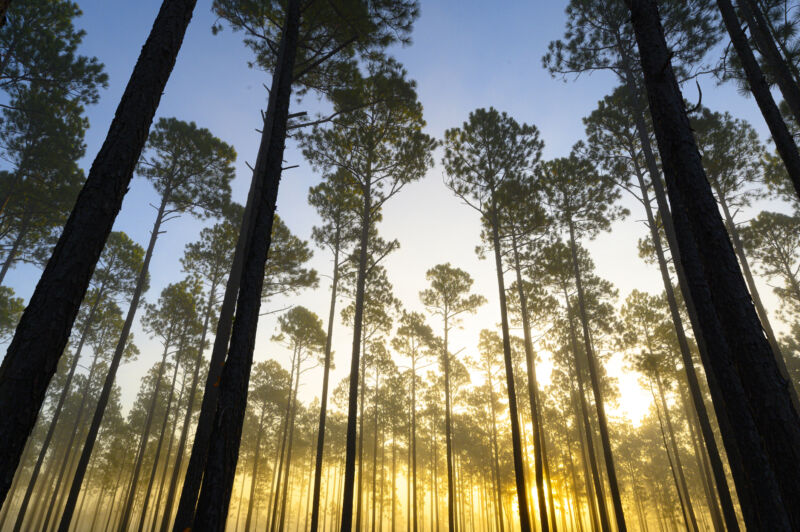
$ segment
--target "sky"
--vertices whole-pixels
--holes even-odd
[[[473,109],[492,106],[508,113],[518,121],[537,125],[545,142],[544,158],[563,156],[584,136],[582,120],[616,84],[611,74],[597,73],[567,80],[553,79],[541,65],[548,43],[563,36],[566,1],[508,1],[494,4],[473,0],[423,0],[410,46],[390,50],[415,81],[430,135],[440,139],[447,128],[459,126]],[[409,185],[385,206],[380,232],[386,239],[398,238],[401,248],[385,260],[389,278],[406,309],[425,312],[418,295],[425,286],[425,271],[436,264],[447,262],[470,273],[475,280],[474,290],[489,300],[475,315],[465,317],[459,329],[451,333],[452,350],[475,355],[480,329],[500,327],[494,261],[479,260],[475,253],[480,231],[477,213],[460,202],[444,185],[440,151],[435,154],[436,163],[421,181]],[[199,0],[174,70],[164,92],[156,117],[172,117],[195,122],[235,147],[238,156],[232,197],[243,204],[251,175],[246,163],[254,161],[259,138],[260,112],[266,105],[268,73],[247,67],[252,55],[242,43],[242,36],[227,29],[213,36],[210,28],[216,21],[209,0]],[[87,152],[82,164],[86,171],[102,143],[122,92],[159,7],[159,1],[113,2],[106,0],[77,1],[84,14],[75,24],[87,31],[80,53],[100,58],[110,78],[98,104],[88,108]],[[596,264],[597,274],[613,282],[620,292],[620,303],[633,289],[660,292],[662,287],[658,270],[639,259],[635,242],[646,234],[642,207],[626,196],[622,202],[633,214],[587,244]],[[286,165],[300,165],[283,173],[277,211],[294,233],[307,240],[319,218],[306,201],[308,188],[319,182],[319,175],[311,170],[291,140],[285,153]],[[151,267],[151,287],[145,301],[155,302],[165,285],[185,278],[179,262],[184,246],[197,238],[204,223],[187,216],[166,223],[166,233],[159,237]],[[144,179],[135,176],[115,226],[145,247],[155,215],[156,192]],[[704,105],[750,122],[765,140],[768,134],[754,101],[743,96],[731,85],[718,86],[712,78],[701,79]],[[122,367],[117,378],[125,408],[135,398],[142,375],[160,358],[159,345],[142,330],[137,320],[133,337],[141,352],[139,359]],[[620,378],[621,406],[610,408],[611,414],[637,421],[646,411],[651,395],[637,386],[637,376],[626,371],[620,355],[605,361],[610,374]],[[311,263],[321,276],[320,289],[270,303],[262,313],[299,303],[326,318],[329,299],[331,256],[318,248]],[[270,341],[278,313],[261,317],[254,360],[273,358],[288,366],[289,352]],[[334,330],[334,384],[347,375],[352,333],[339,322]],[[33,267],[21,266],[7,274],[8,284],[27,300],[41,272]],[[299,397],[305,402],[320,394],[321,368],[304,374]],[[290,112],[317,111],[323,105],[312,95],[300,102],[294,101]],[[768,285],[758,282],[767,308],[777,308],[777,301]],[[744,221],[762,208],[781,210],[783,206],[759,202],[754,210],[741,213]],[[547,385],[549,368],[545,354],[539,377]],[[686,87],[685,97],[696,102],[696,88]],[[429,321],[435,332],[441,334],[441,323]]]

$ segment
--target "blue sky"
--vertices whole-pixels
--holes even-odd
[[[473,108],[494,106],[521,121],[537,125],[545,142],[545,157],[563,156],[584,133],[581,121],[616,84],[610,74],[598,73],[568,82],[552,79],[540,64],[549,41],[561,37],[565,25],[564,1],[511,1],[486,3],[475,0],[423,0],[411,47],[392,50],[417,83],[430,134],[440,139],[445,128],[460,125]],[[195,121],[235,147],[238,153],[234,197],[242,203],[251,174],[244,163],[255,159],[261,110],[265,105],[268,74],[247,67],[251,55],[241,42],[241,36],[227,29],[215,37],[210,31],[215,18],[210,11],[211,0],[199,1],[175,68],[163,96],[157,115]],[[470,272],[476,280],[475,289],[490,300],[476,316],[467,318],[453,339],[457,349],[475,352],[479,330],[498,322],[496,279],[491,264],[474,256],[479,230],[477,217],[444,187],[439,153],[437,163],[422,181],[410,185],[386,206],[382,234],[399,240],[402,247],[385,262],[398,296],[410,309],[422,310],[417,294],[425,285],[424,272],[436,263],[449,262]],[[78,2],[85,14],[76,23],[87,31],[81,53],[98,57],[105,65],[111,81],[98,104],[88,109],[87,155],[83,163],[87,169],[102,142],[120,96],[160,4],[157,0],[130,1],[87,0]],[[622,300],[634,288],[660,292],[658,272],[638,259],[635,240],[645,235],[640,206],[625,198],[632,215],[590,244],[600,275],[616,283]],[[295,234],[307,239],[318,217],[306,203],[307,189],[319,180],[290,142],[286,153],[287,165],[301,164],[283,175],[277,210]],[[201,223],[187,217],[169,222],[157,245],[151,268],[152,283],[146,299],[154,302],[164,285],[182,279],[179,261],[184,245],[197,238]],[[156,194],[143,179],[135,177],[115,227],[145,246],[153,220]],[[766,130],[753,100],[744,98],[730,85],[718,87],[713,79],[702,80],[704,104],[751,122],[765,139]],[[137,323],[134,329],[141,359],[122,368],[118,378],[125,403],[135,397],[140,377],[159,356],[156,342],[147,338]],[[327,316],[329,257],[319,249],[312,262],[323,277],[320,289],[294,297],[292,303],[304,304],[322,316]],[[271,315],[260,322],[255,358],[287,361],[287,353],[269,342],[276,320]],[[345,375],[351,335],[340,323],[333,334],[337,366],[334,382]],[[21,266],[9,274],[8,280],[20,296],[28,297],[40,272]],[[301,395],[308,399],[318,393],[319,371],[307,374]],[[292,112],[319,109],[319,104],[312,95],[300,104],[293,102]],[[625,377],[624,392],[634,398],[635,377]],[[776,305],[770,289],[761,283],[767,305]],[[618,358],[609,361],[616,373],[622,365]],[[686,97],[696,99],[694,87],[688,88]],[[272,307],[281,308],[287,303],[276,300]]]

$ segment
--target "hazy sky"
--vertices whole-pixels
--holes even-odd
[[[544,158],[565,155],[584,134],[581,121],[616,84],[612,76],[600,73],[565,82],[551,78],[540,64],[549,42],[563,35],[565,1],[509,1],[491,3],[472,0],[423,0],[411,46],[391,51],[417,82],[429,134],[440,139],[445,129],[460,125],[474,108],[492,106],[539,128],[545,143]],[[386,238],[397,238],[402,246],[385,263],[396,293],[408,309],[423,310],[417,293],[425,287],[425,271],[435,264],[449,262],[468,271],[475,279],[475,290],[488,298],[488,304],[451,336],[454,351],[464,348],[463,354],[475,354],[479,330],[499,323],[496,278],[491,261],[479,261],[474,252],[480,230],[476,213],[459,202],[444,186],[439,152],[435,164],[422,181],[410,185],[386,205],[381,232]],[[210,0],[200,0],[156,116],[195,121],[235,147],[238,154],[234,199],[243,203],[251,174],[244,162],[254,161],[261,122],[259,110],[265,108],[268,74],[247,67],[251,54],[228,28],[216,37],[211,32]],[[101,143],[125,85],[160,4],[158,0],[122,1],[88,0],[78,2],[85,14],[76,23],[88,32],[81,53],[98,57],[105,65],[111,81],[99,104],[87,109],[91,124],[87,137],[87,156],[83,162],[87,170]],[[660,293],[662,286],[657,270],[638,259],[635,241],[646,234],[640,206],[627,198],[623,201],[633,214],[588,245],[597,266],[597,273],[617,285],[621,301],[635,288]],[[283,174],[277,210],[295,234],[307,239],[318,217],[306,203],[307,190],[319,180],[290,140],[286,155],[287,165],[301,165]],[[188,216],[168,223],[157,244],[151,268],[152,283],[145,300],[153,302],[166,284],[183,278],[179,262],[185,244],[196,239],[202,225]],[[135,177],[115,226],[145,246],[155,214],[156,193],[145,180]],[[753,100],[744,98],[730,85],[718,87],[713,79],[703,79],[703,103],[715,110],[725,110],[752,123],[764,139],[767,132]],[[134,339],[142,351],[139,360],[122,367],[118,377],[126,406],[135,396],[142,375],[160,356],[155,340],[148,339],[137,322]],[[636,376],[626,374],[619,356],[608,362],[610,372],[621,379],[623,411],[635,419],[646,410],[650,394],[637,391]],[[291,303],[305,305],[323,317],[327,316],[330,256],[318,249],[312,262],[322,277],[320,289],[293,297]],[[275,358],[288,366],[288,352],[268,341],[275,329],[275,316],[266,316],[259,325],[255,360]],[[334,332],[335,365],[333,385],[348,373],[351,332],[339,323]],[[6,277],[19,295],[29,297],[40,271],[20,266]],[[319,394],[320,371],[305,373],[300,397],[306,401]],[[292,112],[319,108],[313,96],[301,103],[293,102]],[[761,282],[765,304],[774,309],[776,301],[769,288]],[[688,87],[686,97],[696,101],[696,88]],[[542,381],[547,382],[548,364],[542,364]],[[288,302],[274,301],[271,308],[283,308]],[[431,320],[431,326],[438,332],[442,324]]]

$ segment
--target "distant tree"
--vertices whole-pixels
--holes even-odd
[[[448,336],[451,328],[458,324],[460,315],[466,313],[474,313],[487,301],[483,296],[470,293],[473,280],[467,272],[447,263],[436,265],[425,273],[431,287],[420,292],[420,299],[433,315],[441,317],[443,324],[441,362],[444,372],[445,410],[445,432],[448,484],[448,526],[450,531],[455,530],[456,524],[452,437],[452,414],[450,353]]]
[[[519,179],[509,182],[503,192],[509,197],[504,203],[502,223],[505,245],[509,250],[505,258],[509,269],[514,272],[516,279],[512,284],[509,296],[509,307],[513,315],[518,316],[523,331],[528,397],[534,443],[534,461],[537,493],[542,530],[556,529],[552,485],[547,472],[547,500],[545,496],[545,473],[549,468],[544,441],[538,381],[536,375],[531,327],[532,313],[528,306],[536,301],[529,301],[530,294],[523,278],[523,261],[535,260],[532,256],[541,242],[547,238],[547,231],[550,222],[542,205],[533,172]],[[548,500],[550,504],[550,523],[547,517],[547,504]]]
[[[484,235],[493,248],[497,275],[511,424],[515,475],[521,527],[526,532],[531,528],[525,484],[524,469],[508,324],[505,283],[503,273],[501,241],[503,201],[508,199],[503,190],[522,174],[531,173],[535,162],[539,159],[543,145],[536,126],[521,124],[506,114],[491,108],[474,110],[461,128],[448,129],[445,133],[445,153],[443,161],[447,175],[446,185],[461,199],[480,213],[485,228]]]
[[[261,441],[269,428],[273,428],[275,433],[278,433],[278,427],[274,425],[281,417],[281,410],[289,399],[288,394],[291,388],[291,377],[275,360],[269,360],[254,365],[249,401],[252,404],[257,421],[256,438],[254,449],[253,465],[247,515],[244,529],[250,531],[256,505],[256,493],[259,476],[259,467],[262,462],[261,457]]]
[[[63,226],[85,176],[77,163],[85,151],[84,136],[88,123],[80,103],[62,93],[49,94],[36,85],[17,90],[12,98],[10,107],[4,109],[0,129],[0,149],[10,164],[10,170],[0,174],[1,201],[0,212],[0,237],[5,256],[0,272],[0,284],[13,264],[21,261],[39,265],[44,263],[52,245],[52,232]]]
[[[671,371],[670,353],[658,339],[664,326],[666,317],[661,308],[659,298],[634,289],[626,300],[621,310],[621,317],[624,330],[622,337],[624,346],[635,351],[628,356],[634,367],[651,381],[655,383],[667,428],[677,480],[678,495],[684,514],[686,528],[697,529],[697,519],[692,502],[678,448],[671,415],[667,406],[665,395],[664,375]]]
[[[72,395],[80,398],[71,421],[72,427],[66,429],[69,435],[66,444],[63,448],[63,454],[55,448],[45,478],[52,479],[56,467],[58,472],[52,491],[43,497],[47,502],[42,528],[48,529],[52,519],[56,519],[58,510],[63,502],[66,492],[64,483],[74,462],[73,445],[83,433],[85,427],[84,412],[89,411],[92,405],[97,399],[109,357],[113,351],[114,343],[123,325],[122,312],[114,300],[104,299],[94,310],[94,314],[90,317],[88,311],[78,316],[76,323],[86,332],[85,342],[93,352],[92,361],[85,376],[78,376],[75,380],[79,387]],[[130,360],[138,356],[138,350],[131,339],[123,355],[124,360]],[[24,514],[20,513],[14,528],[22,529]]]
[[[19,324],[0,369],[0,437],[8,445],[0,463],[0,501],[4,500],[23,451],[25,440],[32,430],[49,382],[66,345],[72,325],[88,286],[91,276],[121,205],[145,142],[155,112],[172,69],[197,0],[164,0],[163,4],[123,95],[103,145],[96,158],[75,204]],[[20,405],[20,397],[31,398]]]
[[[144,250],[123,232],[112,232],[93,275],[88,299],[84,303],[78,317],[80,334],[75,344],[73,357],[57,404],[50,420],[50,425],[41,446],[40,451],[30,477],[27,489],[19,508],[16,527],[21,528],[37,481],[39,472],[44,461],[54,434],[84,347],[95,324],[97,312],[111,303],[126,301],[132,296],[143,261]],[[149,276],[144,278],[145,286],[149,285]]]
[[[362,204],[359,215],[360,234],[358,249],[350,387],[350,406],[348,412],[348,434],[342,528],[349,528],[352,519],[353,491],[355,476],[355,451],[357,398],[366,282],[368,274],[370,253],[375,249],[375,241],[369,236],[384,204],[393,197],[407,184],[421,178],[432,162],[430,154],[436,142],[421,131],[424,124],[422,108],[417,99],[414,83],[405,80],[405,71],[394,60],[383,61],[378,58],[370,63],[368,76],[355,80],[352,92],[353,101],[359,102],[360,109],[349,113],[330,128],[318,128],[303,140],[304,153],[314,167],[330,170],[343,169],[346,173],[343,178],[352,179]],[[390,244],[382,254],[386,254],[395,247]],[[372,259],[375,265],[382,257],[378,255]]]
[[[323,381],[321,393],[320,416],[317,432],[317,445],[315,463],[313,492],[311,506],[311,528],[316,530],[319,520],[321,488],[328,398],[329,376],[332,363],[332,338],[340,276],[340,266],[349,248],[356,241],[356,221],[359,204],[357,192],[351,180],[342,176],[347,170],[339,169],[336,175],[309,190],[309,202],[318,212],[322,219],[323,225],[313,227],[312,237],[318,246],[328,248],[333,255],[333,265],[331,279],[331,297],[329,310],[324,358]]]
[[[24,303],[22,298],[14,297],[14,290],[8,287],[0,287],[0,341],[4,341],[10,337],[24,309]]]
[[[798,319],[800,315],[800,216],[763,211],[741,230],[741,237],[744,248],[760,267],[762,275],[772,280],[780,280],[781,286],[772,287],[780,297],[788,316]]]
[[[478,348],[481,356],[477,365],[484,372],[486,379],[486,389],[491,419],[492,474],[494,486],[494,501],[500,532],[504,530],[502,494],[503,490],[500,469],[500,456],[499,452],[497,420],[499,406],[494,385],[495,374],[499,369],[503,355],[503,341],[497,333],[485,329],[480,332]]]
[[[78,5],[68,0],[34,0],[26,2],[15,2],[8,13],[0,5],[1,16],[5,23],[0,25],[0,54],[3,58],[0,73],[0,88],[9,94],[30,85],[36,85],[49,93],[66,94],[85,104],[97,102],[99,90],[107,85],[107,76],[103,71],[103,65],[95,58],[77,54],[86,32],[75,28],[73,20],[83,15]],[[27,106],[14,106],[27,111]]]
[[[419,520],[417,480],[417,425],[416,421],[417,399],[417,369],[421,358],[429,354],[431,348],[434,344],[433,330],[425,323],[424,316],[415,312],[403,312],[395,336],[392,340],[392,349],[409,358],[411,362],[410,375],[411,382],[410,401],[411,424],[410,428],[411,478],[411,499],[408,503],[413,521],[408,527],[414,532],[418,532]]]
[[[578,153],[581,146],[577,145],[568,157],[543,163],[540,168],[544,199],[556,224],[555,229],[558,233],[565,232],[569,240],[570,258],[578,300],[578,312],[583,331],[583,345],[598,417],[598,423],[615,514],[618,523],[624,523],[621,499],[610,441],[603,397],[600,385],[598,364],[592,344],[577,243],[581,237],[594,238],[598,233],[609,229],[612,222],[626,216],[627,210],[614,205],[621,194],[611,182],[602,178],[592,163]]]
[[[138,492],[139,475],[142,467],[159,394],[162,378],[167,369],[169,355],[173,354],[173,377],[169,379],[170,390],[164,417],[166,422],[173,398],[179,365],[185,361],[189,346],[197,345],[197,339],[203,330],[198,309],[201,305],[201,287],[197,281],[186,281],[170,284],[162,291],[157,304],[148,304],[143,319],[143,326],[151,335],[159,338],[163,346],[163,352],[147,413],[138,448],[138,453],[131,478],[120,524],[121,529],[127,529],[133,514],[135,499]],[[139,522],[143,522],[147,508],[151,489],[163,437],[163,427],[157,448],[150,480],[143,502],[142,515]]]
[[[283,345],[292,351],[292,359],[290,377],[295,383],[289,383],[290,399],[287,406],[285,422],[284,437],[281,448],[286,448],[285,462],[282,456],[274,497],[273,519],[269,530],[283,532],[286,520],[286,507],[288,499],[288,487],[293,447],[293,440],[298,404],[297,396],[301,373],[308,370],[303,364],[310,360],[318,362],[314,357],[323,352],[325,343],[325,334],[320,317],[302,306],[295,306],[278,318],[278,333],[273,336],[273,340]],[[284,476],[281,480],[281,470]]]
[[[207,288],[207,299],[203,309],[202,330],[188,396],[188,406],[185,414],[166,502],[160,530],[166,532],[170,526],[178,483],[195,402],[201,367],[204,361],[203,353],[207,346],[207,335],[211,326],[211,318],[219,307],[218,290],[226,278],[234,250],[237,227],[237,216],[241,214],[241,207],[232,203],[226,210],[228,211],[223,221],[202,230],[198,241],[187,244],[181,261],[184,271],[204,284]]]
[[[206,217],[220,214],[230,201],[230,181],[234,178],[233,163],[236,155],[233,148],[214,136],[209,130],[174,118],[162,119],[156,125],[148,141],[147,152],[140,162],[139,173],[150,181],[160,196],[160,200],[144,259],[128,310],[125,322],[114,357],[111,362],[104,391],[110,392],[119,364],[119,358],[124,349],[144,288],[144,283],[158,236],[163,233],[162,224],[184,213],[190,213],[198,217]],[[73,483],[72,489],[62,519],[62,527],[67,527],[70,522],[103,414],[105,394],[101,394],[101,399],[98,404]]]

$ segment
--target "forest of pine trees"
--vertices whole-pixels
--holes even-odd
[[[178,0],[145,1],[134,7],[147,23],[104,20],[99,3],[64,0],[0,0],[0,345],[0,531],[187,531],[554,532],[798,531],[800,523],[800,0],[568,0],[532,3],[523,22],[495,25],[498,15],[523,20],[519,3],[470,5],[432,0]],[[516,102],[505,91],[512,56],[539,75]],[[91,39],[107,22],[137,43],[125,56]],[[254,107],[231,92],[210,100],[205,87],[240,83],[258,98]],[[450,40],[478,44],[457,58],[430,47]],[[477,63],[490,88],[461,75],[463,61]],[[222,58],[241,74],[227,78],[213,63]],[[518,27],[536,36],[521,50]],[[193,64],[204,74],[186,81]]]

